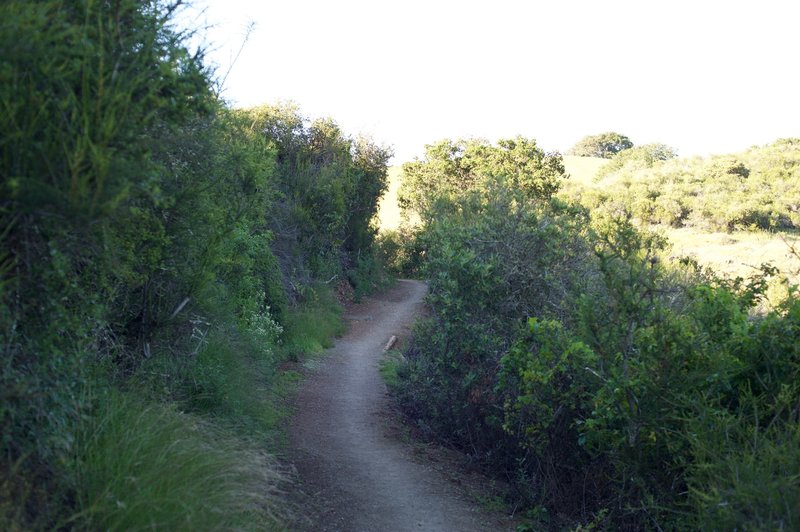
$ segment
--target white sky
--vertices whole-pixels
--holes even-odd
[[[223,96],[237,107],[292,99],[308,117],[331,116],[350,134],[362,132],[396,148],[395,164],[423,154],[425,144],[447,137],[477,136],[492,139],[519,134],[535,138],[544,149],[564,151],[585,135],[614,130],[629,136],[635,143],[662,142],[677,148],[681,155],[733,152],[788,136],[800,136],[800,0],[695,1],[552,0],[548,1],[470,0],[385,1],[333,0],[195,0],[189,24],[211,26],[205,34],[220,76],[227,71],[244,38],[247,23],[255,22],[255,29],[226,80]]]

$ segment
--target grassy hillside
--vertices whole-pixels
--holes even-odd
[[[564,164],[566,172],[570,177],[570,182],[582,185],[592,185],[599,169],[609,161],[607,159],[596,157],[584,157],[567,155],[563,157]]]
[[[580,201],[592,209],[603,205],[625,207],[642,223],[679,227],[692,227],[703,230],[724,231],[761,229],[766,230],[792,230],[800,227],[800,139],[781,139],[769,145],[752,148],[743,152],[702,158],[698,157],[658,160],[641,153],[641,157],[631,157],[632,150],[622,152],[601,169],[596,183],[580,194]]]
[[[800,202],[800,150],[796,141],[788,138],[764,147],[754,147],[742,153],[707,157],[677,158],[661,162],[628,161],[623,164],[609,165],[600,170],[606,160],[593,158],[565,157],[565,165],[571,178],[562,191],[562,195],[579,201],[591,209],[626,209],[642,224],[655,228],[667,236],[672,245],[671,254],[675,256],[687,255],[719,272],[735,276],[748,276],[762,263],[769,262],[796,280],[800,265],[789,247],[797,243],[798,206]]]
[[[800,246],[800,237],[793,231],[742,230],[716,231],[702,227],[685,226],[679,228],[663,225],[658,228],[671,242],[670,255],[675,256],[688,256],[720,273],[745,277],[755,272],[762,263],[771,263],[797,281],[800,261],[790,250],[790,245]],[[613,195],[607,190],[616,190],[619,186],[624,198],[630,190],[637,190],[637,183],[646,184],[656,170],[648,168],[637,171],[614,172],[599,179],[598,172],[610,160],[595,157],[563,156],[564,165],[569,178],[565,184],[563,194],[569,197],[588,197],[595,198],[602,194],[607,200]],[[380,201],[378,215],[380,231],[395,230],[400,226],[401,212],[397,202],[397,196],[402,180],[402,167],[394,166],[389,169],[388,189]],[[657,170],[664,173],[671,168],[713,165],[718,157],[707,160],[695,158],[679,159]],[[627,188],[617,184],[622,179],[632,184]]]
[[[388,174],[388,188],[380,200],[378,208],[378,224],[381,231],[397,229],[400,225],[401,219],[401,213],[397,199],[399,189],[402,183],[402,168],[398,166],[389,167]]]

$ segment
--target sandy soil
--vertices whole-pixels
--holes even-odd
[[[387,292],[348,309],[349,330],[310,373],[299,390],[295,415],[289,432],[292,452],[290,458],[297,468],[299,489],[302,493],[299,505],[307,520],[294,526],[301,530],[384,531],[461,531],[502,530],[510,526],[501,517],[491,514],[469,500],[441,465],[421,460],[412,443],[402,440],[390,404],[386,387],[378,371],[383,347],[392,335],[405,339],[427,291],[425,283],[400,280],[396,286]]]

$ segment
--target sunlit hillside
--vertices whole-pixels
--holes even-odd
[[[771,263],[787,274],[800,271],[800,260],[791,252],[790,245],[800,248],[800,238],[795,234],[760,231],[746,231],[714,232],[691,227],[674,228],[661,226],[660,231],[667,236],[671,243],[670,255],[675,256],[689,256],[703,265],[725,274],[746,277],[754,272],[763,263]],[[597,172],[609,159],[593,157],[564,156],[564,165],[569,178],[564,188],[571,189],[586,187],[594,189],[603,187],[596,180]],[[389,167],[389,187],[379,203],[379,229],[384,230],[398,229],[401,221],[401,212],[397,202],[397,196],[402,180],[402,167]]]
[[[701,158],[677,158],[649,164],[629,163],[609,172],[610,166],[600,170],[610,160],[581,157],[564,157],[565,166],[571,177],[561,194],[580,201],[592,210],[606,205],[626,206],[640,222],[666,234],[672,245],[671,256],[689,256],[723,274],[747,277],[763,263],[770,263],[795,278],[800,270],[800,262],[790,247],[799,241],[794,226],[797,215],[798,152],[794,141],[788,139],[765,146],[752,148],[742,153]]]
[[[702,232],[689,228],[673,228],[665,232],[672,245],[672,256],[690,256],[715,270],[737,276],[747,277],[752,274],[764,263],[771,263],[783,271],[789,273],[800,271],[800,258],[792,253],[791,246],[800,251],[800,239],[797,235],[759,231],[750,232],[740,231],[730,233],[710,232]]]
[[[402,182],[402,168],[398,166],[389,167],[388,174],[388,188],[379,202],[378,219],[378,225],[381,230],[390,230],[399,228],[401,218],[401,212],[397,201],[398,191]]]
[[[563,157],[566,172],[569,176],[570,182],[578,184],[591,184],[595,178],[597,172],[604,164],[608,163],[608,159],[597,157],[590,157],[572,156],[568,155]]]

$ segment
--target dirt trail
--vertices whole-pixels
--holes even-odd
[[[503,525],[460,496],[456,487],[431,466],[412,460],[412,446],[399,440],[386,421],[391,418],[386,387],[377,369],[383,347],[392,334],[405,339],[427,289],[424,283],[413,281],[399,281],[393,289],[350,309],[347,316],[352,327],[311,373],[301,387],[297,401],[297,412],[290,429],[292,458],[297,468],[300,488],[304,492],[303,511],[311,513],[310,521],[296,526],[310,530],[377,531],[464,531],[499,530]]]

